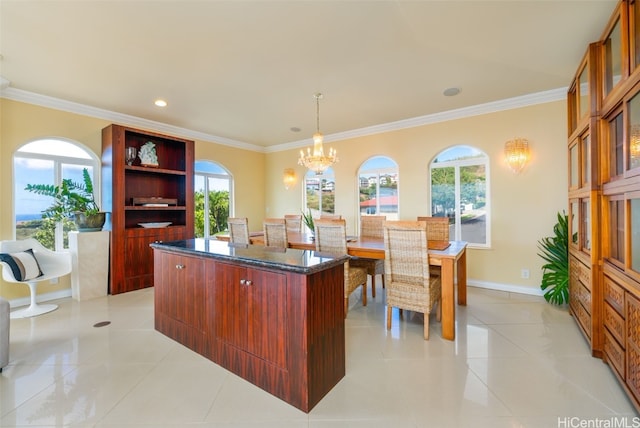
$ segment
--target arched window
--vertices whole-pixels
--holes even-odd
[[[34,184],[61,185],[63,179],[70,179],[78,184],[83,182],[83,168],[87,169],[93,181],[95,201],[100,201],[99,160],[91,151],[78,142],[59,138],[47,138],[33,141],[22,146],[14,154],[14,175],[13,179],[15,203],[15,231],[16,239],[35,238],[48,248],[59,250],[68,247],[68,232],[77,228],[72,220],[66,220],[57,224],[52,219],[42,219],[42,212],[53,203],[52,197],[39,195],[24,190],[27,184]]]
[[[334,173],[332,168],[328,168],[322,175],[316,175],[314,171],[309,171],[305,176],[305,202],[306,210],[311,211],[313,217],[319,217],[323,214],[335,214],[335,182]]]
[[[398,165],[391,159],[384,156],[375,156],[364,162],[360,168],[358,174],[359,198],[359,209],[360,215],[385,215],[388,220],[397,220],[399,211],[398,206]]]
[[[232,196],[232,178],[228,171],[218,164],[210,161],[196,161],[194,165],[194,194],[195,215],[194,228],[196,237],[210,237],[227,229],[227,220],[230,215]]]
[[[450,239],[467,241],[471,246],[486,247],[490,246],[489,221],[489,158],[485,153],[473,147],[460,145],[452,147],[438,154],[430,166],[431,202],[431,216],[448,216],[453,227],[454,236]]]

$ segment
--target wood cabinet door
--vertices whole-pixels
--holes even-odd
[[[260,270],[250,270],[247,277],[251,282],[247,287],[247,309],[248,313],[247,350],[257,356],[281,367],[286,368],[287,318],[286,320],[287,284],[285,275],[273,272]]]
[[[128,229],[125,245],[125,255],[124,259],[126,276],[125,281],[125,291],[130,291],[152,286],[154,285],[153,270],[154,254],[153,250],[150,246],[151,243],[162,241],[167,241],[184,239],[185,235],[185,227],[170,227],[168,228],[140,229]]]
[[[220,315],[216,318],[216,336],[227,343],[281,367],[286,367],[286,303],[287,299],[285,275],[273,272],[219,263],[215,270],[215,312]]]
[[[626,345],[626,360],[627,366],[626,381],[629,388],[633,393],[638,401],[640,398],[640,300],[628,292],[625,299],[626,305],[626,326],[627,330]]]
[[[157,310],[172,318],[198,330],[204,333],[206,326],[206,284],[204,280],[205,264],[204,259],[161,252],[157,252],[155,256],[160,257],[161,280],[156,290],[157,295],[155,301],[158,306]]]
[[[217,338],[226,342],[238,348],[243,349],[247,349],[247,287],[240,281],[246,279],[246,268],[217,262],[215,270],[215,285],[214,289],[215,297],[215,305],[216,323],[215,328]]]

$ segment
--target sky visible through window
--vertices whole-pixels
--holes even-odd
[[[44,139],[29,143],[18,149],[14,158],[14,181],[16,220],[21,221],[41,218],[42,212],[52,203],[52,198],[25,191],[26,184],[54,184],[54,158],[59,160],[63,157],[68,160],[80,159],[81,165],[63,161],[63,177],[71,179],[76,182],[82,183],[82,169],[87,167],[91,173],[91,156],[84,149],[70,142],[54,139]],[[43,156],[39,159],[31,157],[21,157],[23,154],[27,156]]]

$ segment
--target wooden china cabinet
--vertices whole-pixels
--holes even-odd
[[[590,45],[568,93],[569,137],[570,276],[570,310],[588,341],[594,356],[601,357],[607,363],[636,408],[640,412],[640,1],[623,0],[618,3],[599,41]]]
[[[102,130],[102,157],[103,209],[111,213],[104,228],[111,231],[110,266],[110,293],[115,294],[153,286],[153,251],[148,244],[155,242],[193,238],[194,188],[193,174],[194,162],[194,141],[182,139],[113,124]],[[139,157],[129,166],[125,159],[125,148],[134,147],[137,152],[148,142],[153,143],[158,159],[158,166],[142,166]]]

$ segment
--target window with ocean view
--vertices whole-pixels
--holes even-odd
[[[59,223],[47,218],[43,218],[42,211],[49,207],[53,201],[51,197],[40,195],[24,190],[27,184],[43,184],[60,185],[63,179],[69,179],[82,184],[82,171],[86,167],[92,177],[97,200],[99,201],[99,159],[79,143],[60,138],[49,138],[33,141],[22,146],[15,152],[13,161],[14,205],[15,233],[16,239],[35,238],[48,248],[58,250],[68,248],[68,232],[76,229],[73,221],[69,219]]]

